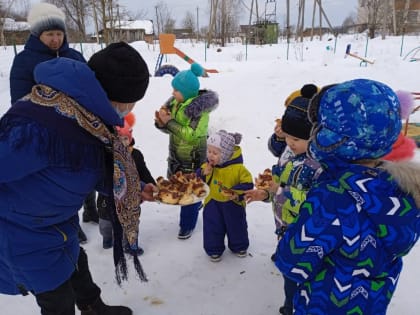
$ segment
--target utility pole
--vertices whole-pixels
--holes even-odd
[[[197,44],[199,40],[199,8],[197,5],[196,12],[197,28]]]
[[[322,0],[320,0],[318,1],[319,7],[319,32],[320,42],[322,39],[322,34],[323,36],[322,29]],[[316,0],[314,1],[317,2]]]
[[[157,32],[159,34],[157,34],[159,38],[160,32],[160,26],[159,19],[158,10],[158,6],[155,6],[156,17],[157,27]]]
[[[316,1],[314,1],[313,6],[312,19],[311,32],[311,36],[310,40],[312,41],[313,40],[314,30],[315,17],[316,9]]]

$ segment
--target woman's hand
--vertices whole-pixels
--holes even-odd
[[[154,193],[158,191],[158,189],[154,184],[150,183],[149,183],[147,184],[146,184],[141,192],[141,196],[143,201],[154,201],[155,199],[153,195]]]

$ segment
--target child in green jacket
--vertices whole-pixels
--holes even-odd
[[[169,146],[168,169],[167,174],[168,178],[179,170],[185,173],[190,173],[195,172],[206,159],[208,125],[210,112],[214,110],[218,104],[218,97],[215,92],[208,90],[199,90],[200,86],[198,76],[203,76],[205,73],[204,69],[197,63],[193,63],[190,70],[181,71],[177,73],[172,82],[173,91],[172,96],[155,114],[155,126],[160,130],[169,134]],[[190,238],[197,222],[199,209],[203,205],[199,202],[194,204],[181,207],[180,220],[180,229],[178,234],[178,238],[184,240]]]

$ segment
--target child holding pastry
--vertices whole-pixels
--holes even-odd
[[[279,175],[274,177],[274,181],[269,189],[263,190],[259,189],[246,192],[246,199],[248,202],[258,200],[272,200],[276,217],[277,232],[279,240],[283,237],[289,224],[293,222],[298,215],[301,205],[305,199],[308,191],[314,184],[322,171],[319,163],[306,155],[307,151],[312,125],[308,118],[308,112],[309,98],[298,96],[290,101],[282,118],[281,127],[288,148],[293,152],[293,156],[288,159],[284,164],[278,166],[277,172],[273,169],[273,174],[276,173]],[[283,276],[284,280],[285,301],[279,312],[284,315],[292,315],[294,307],[293,302],[293,297],[297,289],[297,283],[285,276]],[[275,260],[280,253],[276,252],[272,259]]]
[[[205,181],[210,188],[210,192],[204,201],[203,222],[203,236],[204,250],[213,262],[220,261],[225,248],[224,240],[226,235],[228,243],[227,246],[233,253],[239,257],[246,257],[249,244],[246,215],[245,208],[246,204],[243,195],[245,191],[253,188],[252,176],[243,163],[242,152],[239,146],[242,136],[237,133],[232,134],[222,130],[210,135],[207,141],[207,162],[203,163],[201,167],[197,172]]]
[[[218,96],[214,91],[208,90],[200,90],[200,83],[198,77],[205,74],[204,70],[198,63],[193,63],[190,69],[178,72],[171,83],[173,89],[172,96],[159,110],[155,112],[155,126],[161,131],[169,135],[169,146],[168,167],[167,176],[168,178],[180,171],[184,173],[191,173],[196,171],[205,160],[206,152],[206,143],[210,113],[218,106]],[[200,201],[194,204],[181,206],[178,239],[183,240],[190,238],[196,226],[199,212],[202,205]]]

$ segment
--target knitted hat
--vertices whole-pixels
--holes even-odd
[[[89,67],[95,72],[95,75],[108,96],[109,100],[124,103],[136,102],[143,98],[149,83],[149,71],[146,63],[138,52],[128,44],[124,42],[113,43],[93,55],[88,62]]]
[[[312,84],[305,84],[301,89],[293,91],[286,99],[284,105],[287,107],[291,102],[291,101],[297,97],[301,96],[309,99],[316,94],[319,90],[319,89],[316,85]]]
[[[176,90],[180,92],[185,100],[197,96],[200,87],[200,83],[197,77],[204,75],[204,70],[198,63],[193,63],[190,70],[181,71],[176,74],[172,81],[172,87]]]
[[[318,87],[312,84],[305,84],[302,88],[291,93],[288,97],[285,102],[286,110],[282,118],[281,123],[281,127],[284,132],[294,137],[301,139],[308,140],[311,132],[312,126],[311,122],[309,121],[307,113],[310,99],[318,92]]]
[[[234,151],[235,145],[239,144],[242,138],[242,135],[238,133],[229,133],[225,130],[221,130],[217,132],[210,135],[207,141],[207,145],[211,145],[220,149],[221,151],[221,159],[220,164],[227,162],[231,157]]]
[[[135,117],[134,113],[130,112],[124,118],[124,127],[120,127],[118,126],[116,127],[117,131],[120,136],[127,136],[129,140],[129,143],[131,143],[133,138],[132,134],[133,130],[133,127],[136,121],[136,117]]]
[[[358,79],[331,86],[325,90],[321,91],[319,97],[314,97],[310,105],[310,112],[315,112],[317,117],[309,147],[310,154],[319,161],[331,157],[335,157],[345,161],[354,161],[364,159],[375,159],[381,157],[390,152],[392,146],[398,137],[401,129],[400,102],[394,91],[386,85],[380,82],[364,79]]]
[[[56,30],[60,30],[65,32],[65,15],[63,11],[54,5],[49,3],[41,2],[33,6],[29,12],[27,19],[30,26],[30,31],[34,36],[38,37],[45,31]]]

